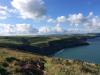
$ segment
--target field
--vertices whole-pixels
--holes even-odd
[[[4,48],[8,48],[21,51],[35,53],[41,55],[45,55],[49,56],[53,54],[62,49],[66,48],[79,46],[84,45],[88,45],[88,43],[86,41],[87,37],[85,36],[70,36],[64,35],[62,36],[39,36],[35,37],[29,36],[1,36],[0,39],[0,47]]]

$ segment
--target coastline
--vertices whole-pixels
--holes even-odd
[[[10,41],[6,42],[8,43],[4,42],[0,42],[0,47],[8,48],[17,50],[22,51],[34,53],[41,55],[44,55],[49,56],[65,48],[70,48],[79,46],[88,45],[90,44],[86,41],[87,39],[88,38],[80,37],[68,37],[70,38],[66,37],[60,37],[55,39],[55,37],[53,37],[53,38],[47,41],[37,42],[34,44],[29,45],[30,43],[31,42],[27,40],[30,40],[30,38],[26,39],[28,38],[24,38],[24,39],[25,43],[22,44],[10,43]],[[14,41],[18,43],[19,43],[22,38],[23,40],[23,38],[17,37],[19,38],[15,38],[15,36],[13,39],[20,39],[19,41]],[[6,39],[10,40],[11,39],[12,40],[12,37],[9,37]],[[35,38],[33,37],[31,38],[35,40]],[[48,40],[48,37],[45,37],[46,40],[47,38]],[[43,36],[42,39],[44,39],[44,38]],[[5,38],[4,41],[6,40]],[[38,37],[40,38],[42,37]]]

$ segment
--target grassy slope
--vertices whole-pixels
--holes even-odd
[[[0,48],[0,71],[1,75],[9,75],[7,74],[12,75],[100,75],[100,65],[89,63],[84,62],[77,60],[65,60],[58,58],[60,59],[56,58],[51,58],[44,56],[38,56],[33,54],[25,53],[17,51],[12,50],[5,48]],[[30,68],[32,67],[28,67],[28,71],[25,67],[23,68],[21,67],[24,67],[20,65],[29,66],[26,64],[29,64],[34,67]],[[40,64],[40,65],[37,63],[43,63],[43,65]],[[40,67],[42,66],[43,68],[41,69]],[[29,74],[30,73],[32,74]]]
[[[8,36],[3,37],[5,36],[0,37],[0,47],[4,48],[8,48],[26,51],[27,52],[31,52],[43,55],[51,55],[60,50],[66,48],[79,46],[80,44],[80,46],[83,45],[88,45],[88,44],[85,40],[84,42],[84,38],[86,38],[86,35],[85,37],[83,36],[69,36],[66,35],[62,36],[40,36],[36,37],[28,36],[30,37],[26,36],[15,36],[11,37],[13,36],[6,37]]]
[[[21,45],[22,44],[26,44],[34,46],[36,44],[43,43],[47,43],[51,41],[60,40],[65,38],[66,39],[71,40],[76,39],[80,39],[82,37],[88,37],[86,36],[80,36],[82,35],[78,36],[73,36],[75,35],[72,36],[68,35],[70,36],[64,35],[66,36],[40,36],[36,37],[28,36],[30,37],[26,36],[12,36],[14,37],[10,36],[0,36],[0,43],[11,44]]]

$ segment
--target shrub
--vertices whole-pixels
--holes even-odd
[[[10,65],[6,62],[3,62],[2,65],[4,67],[8,67]]]
[[[13,60],[19,60],[14,57],[7,57],[5,60],[10,63],[11,62],[15,61]]]
[[[8,75],[8,73],[6,69],[4,67],[0,66],[0,75]]]

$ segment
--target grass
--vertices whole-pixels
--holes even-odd
[[[67,36],[58,36],[60,37],[52,36],[47,36],[43,37],[45,36],[34,37],[30,36],[31,37],[25,36],[12,36],[14,37],[10,36],[1,36],[0,39],[0,43],[9,44],[14,44],[21,45],[21,44],[34,45],[32,46],[37,45],[42,43],[46,43],[46,44],[51,41],[62,40],[60,39],[65,39],[70,41],[74,39],[75,40],[77,40],[83,37],[87,37],[85,36],[69,36],[65,35]]]
[[[33,54],[27,53],[16,51],[10,49],[4,48],[0,48],[0,74],[3,75],[100,75],[100,65],[98,64],[89,63],[78,60],[70,60],[68,59],[64,60],[60,58],[52,58],[44,56],[41,56]],[[25,67],[29,65],[34,66],[32,67],[29,66],[27,69]],[[43,68],[40,68],[41,67]]]

